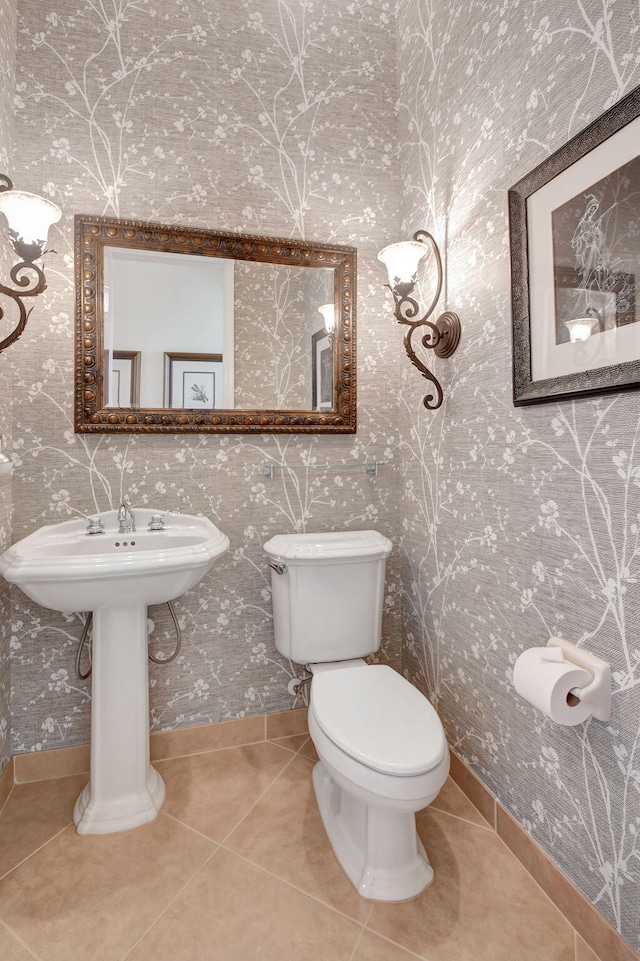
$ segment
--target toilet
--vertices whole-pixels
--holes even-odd
[[[314,789],[325,829],[339,863],[362,897],[380,901],[403,901],[417,896],[433,879],[433,870],[416,831],[415,814],[434,800],[449,775],[449,754],[443,727],[433,706],[412,684],[387,665],[367,665],[363,659],[380,648],[385,566],[392,542],[374,530],[314,534],[276,535],[264,544],[271,569],[275,642],[279,653],[297,663],[306,665],[312,674],[308,720],[310,734],[320,759],[313,771]]]

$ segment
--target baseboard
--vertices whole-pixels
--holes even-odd
[[[5,769],[0,776],[0,812],[1,812],[10,794],[15,782],[14,761],[12,757]]]
[[[152,733],[150,739],[150,752],[152,761],[213,751],[269,739],[307,733],[307,715],[306,708],[271,714],[253,716],[172,731]],[[70,747],[15,755],[12,761],[13,775],[10,782],[21,783],[65,777],[77,774],[88,774],[90,769],[90,748],[87,743]]]

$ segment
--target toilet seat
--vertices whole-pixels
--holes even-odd
[[[310,710],[319,728],[334,745],[354,760],[377,772],[398,777],[413,777],[430,772],[440,765],[448,750],[441,722],[430,702],[408,681],[387,665],[363,665],[359,667],[340,668],[324,671],[314,676],[311,688]]]

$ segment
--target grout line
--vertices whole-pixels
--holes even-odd
[[[0,919],[0,927],[3,927],[9,934],[12,937],[20,944],[35,961],[43,961],[28,944],[5,922]]]
[[[381,939],[383,941],[400,949],[410,957],[418,959],[421,961],[429,961],[426,955],[418,954],[404,945],[385,936],[367,926],[366,930],[370,933]]]
[[[473,827],[481,829],[493,834],[497,833],[483,817],[484,824],[479,824],[476,822],[436,807],[435,807],[433,803],[423,810],[435,812],[468,824]]]
[[[0,880],[3,880],[11,874],[51,843],[73,826],[73,822],[72,820],[53,835],[46,841],[34,850],[28,855],[3,874],[0,876]]]
[[[354,961],[357,952],[365,932],[365,927],[363,926],[359,934],[355,944],[352,952],[349,957],[348,961]]]
[[[190,884],[194,881],[220,849],[217,846],[206,859],[200,867],[185,883],[176,894],[168,903],[165,908],[161,913],[143,933],[122,957],[121,961],[126,961],[141,942],[151,931],[167,913],[173,904],[182,894]]]

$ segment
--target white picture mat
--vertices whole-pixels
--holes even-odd
[[[110,373],[108,384],[108,401],[104,406],[117,408],[122,407],[128,407],[132,405],[132,386],[133,362],[131,358],[116,358],[112,356],[109,367]]]
[[[224,405],[223,385],[224,379],[223,362],[199,360],[174,359],[171,363],[171,394],[169,401],[169,408],[204,409],[222,409]],[[210,383],[210,375],[215,375],[215,389],[213,403],[210,397],[206,403],[192,400],[189,392],[185,398],[183,392],[187,383],[185,375],[201,375],[200,380],[205,387]]]
[[[536,381],[604,367],[640,358],[640,324],[635,323],[609,330],[584,342],[559,344],[555,343],[555,300],[552,226],[552,212],[577,195],[638,156],[640,139],[640,118],[637,118],[527,198],[527,227],[529,258],[529,281],[531,344],[531,380]]]

